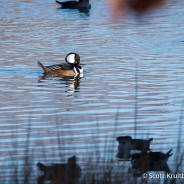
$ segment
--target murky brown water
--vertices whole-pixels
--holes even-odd
[[[181,112],[184,95],[184,28],[183,24],[184,2],[180,1],[172,2],[161,8],[162,11],[156,10],[139,19],[132,15],[127,15],[124,20],[115,21],[111,18],[107,2],[91,0],[92,8],[88,15],[76,11],[58,9],[57,4],[52,0],[38,1],[34,0],[28,1],[22,0],[5,2],[0,0],[0,15],[1,19],[0,26],[0,109],[0,183],[16,183],[13,175],[18,175],[21,184],[22,169],[27,153],[30,159],[29,163],[33,170],[32,174],[33,182],[37,172],[36,163],[40,161],[46,163],[56,163],[66,160],[69,156],[76,155],[83,170],[89,161],[95,165],[97,157],[103,162],[103,158],[112,158],[114,165],[119,167],[125,174],[130,163],[118,162],[116,157],[117,147],[116,137],[122,135],[129,135],[144,139],[154,137],[151,149],[166,153],[169,149],[173,149],[173,156],[167,161],[172,171],[176,170],[175,160],[177,155],[178,139],[183,140],[183,132],[180,123]],[[42,71],[37,65],[38,60],[48,65],[63,61],[66,54],[72,51],[79,53],[85,70],[84,77],[77,81],[58,78],[51,78],[41,79]],[[137,123],[135,128],[135,75],[136,63],[138,63],[138,78]],[[74,81],[77,86],[74,90]],[[180,147],[184,148],[181,142]]]

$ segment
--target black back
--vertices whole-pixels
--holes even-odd
[[[59,64],[45,67],[51,70],[73,70],[74,66],[74,65],[66,63],[62,63],[64,64]]]

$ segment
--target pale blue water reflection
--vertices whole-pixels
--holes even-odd
[[[184,57],[183,53],[184,49],[183,2],[179,1],[175,3],[170,2],[160,10],[156,10],[139,19],[133,15],[129,15],[115,22],[110,15],[108,4],[106,1],[91,0],[92,8],[88,15],[76,11],[58,9],[54,1],[47,0],[42,2],[20,0],[16,1],[0,1],[1,22],[0,27],[0,92],[0,134],[1,138],[0,151],[0,166],[1,170],[0,179],[4,183],[13,183],[10,177],[14,177],[16,168],[20,179],[25,156],[28,154],[31,159],[30,164],[33,170],[32,176],[33,180],[37,174],[36,162],[41,161],[46,163],[66,161],[69,156],[76,155],[79,159],[80,166],[84,169],[89,160],[98,161],[97,157],[104,158],[112,157],[115,168],[122,168],[122,172],[127,173],[128,163],[117,162],[116,154],[118,145],[115,140],[116,136],[125,135],[134,136],[135,98],[135,66],[138,61],[138,102],[137,137],[144,138],[153,137],[152,149],[166,152],[172,148],[174,155],[168,160],[171,170],[176,170],[174,162],[177,152],[178,131],[184,94],[184,67],[183,63]],[[85,70],[84,77],[80,79],[79,84],[75,90],[73,80],[68,81],[58,78],[52,78],[41,79],[42,71],[37,65],[38,60],[49,65],[58,63],[64,60],[66,54],[72,51],[79,53]],[[183,140],[183,131],[180,139]],[[13,163],[15,167],[10,167]]]

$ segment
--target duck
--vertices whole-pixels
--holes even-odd
[[[144,158],[143,161],[146,157],[147,158],[152,161],[157,162],[167,162],[168,158],[173,155],[172,150],[171,148],[167,153],[158,152],[154,152],[150,151],[152,152],[137,153],[132,154],[132,162],[133,162],[138,159]]]
[[[171,152],[172,152],[172,149],[170,149],[167,153],[157,152],[153,152],[137,153],[132,154],[131,165],[132,163],[132,168],[130,168],[129,172],[133,173],[131,174],[136,174],[136,172],[138,176],[140,176],[148,171],[164,171],[167,173],[171,173],[171,172],[167,163],[169,157],[173,155]]]
[[[153,140],[153,138],[147,139],[149,140],[138,139],[134,139],[130,136],[120,136],[115,139],[119,142],[119,146],[118,146],[120,153],[121,151],[130,150],[139,150],[144,152],[145,151],[149,151],[150,149],[150,145]]]
[[[42,172],[42,176],[41,174],[38,179],[38,183],[46,183],[49,181],[53,182],[54,183],[72,184],[77,183],[81,176],[82,172],[82,171],[81,167],[77,164],[77,160],[76,156],[73,156],[68,158],[68,162],[66,163],[54,163],[46,165],[40,162],[37,163],[38,170]]]
[[[82,76],[83,74],[83,69],[80,65],[80,57],[77,53],[71,52],[67,54],[65,58],[66,63],[57,64],[49,66],[45,66],[40,62],[38,60],[38,64],[43,70],[45,75],[46,74],[54,74],[58,76],[65,77],[73,77]]]
[[[73,1],[69,1],[61,2],[57,0],[56,1],[56,3],[60,4],[62,9],[77,9],[81,10],[85,9],[85,10],[89,9],[87,10],[91,9],[91,3],[90,5],[89,0],[85,0]]]

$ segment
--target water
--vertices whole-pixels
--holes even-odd
[[[114,20],[111,16],[110,9],[106,1],[91,0],[92,8],[88,15],[74,10],[60,10],[54,1],[46,0],[42,2],[21,0],[16,1],[0,1],[0,14],[1,18],[0,29],[0,100],[0,135],[1,139],[0,148],[0,166],[1,170],[0,177],[0,183],[14,183],[16,174],[21,182],[22,170],[25,163],[25,158],[29,156],[29,165],[32,169],[32,179],[34,184],[37,173],[36,163],[40,161],[44,163],[56,163],[65,162],[69,156],[76,155],[80,166],[84,171],[89,161],[93,165],[102,163],[104,158],[112,158],[114,165],[122,168],[122,172],[126,173],[130,163],[118,162],[116,157],[117,147],[116,137],[122,135],[129,135],[133,137],[146,139],[152,137],[154,138],[151,149],[166,153],[169,149],[173,149],[173,155],[168,162],[171,170],[175,171],[176,167],[175,160],[178,154],[178,140],[183,140],[183,131],[180,125],[182,112],[182,106],[184,95],[184,77],[183,73],[184,67],[183,63],[184,59],[183,50],[184,44],[183,9],[184,1],[170,2],[160,9],[150,12],[143,17],[137,17],[132,13],[119,20]],[[81,56],[81,61],[84,65],[84,77],[79,80],[67,80],[57,77],[42,78],[42,69],[37,66],[37,60],[47,65],[64,62],[65,55],[70,52],[76,52]],[[135,125],[135,97],[136,65],[137,67],[137,84],[138,88],[137,111],[137,122]],[[179,141],[179,145],[183,150],[183,144]]]

